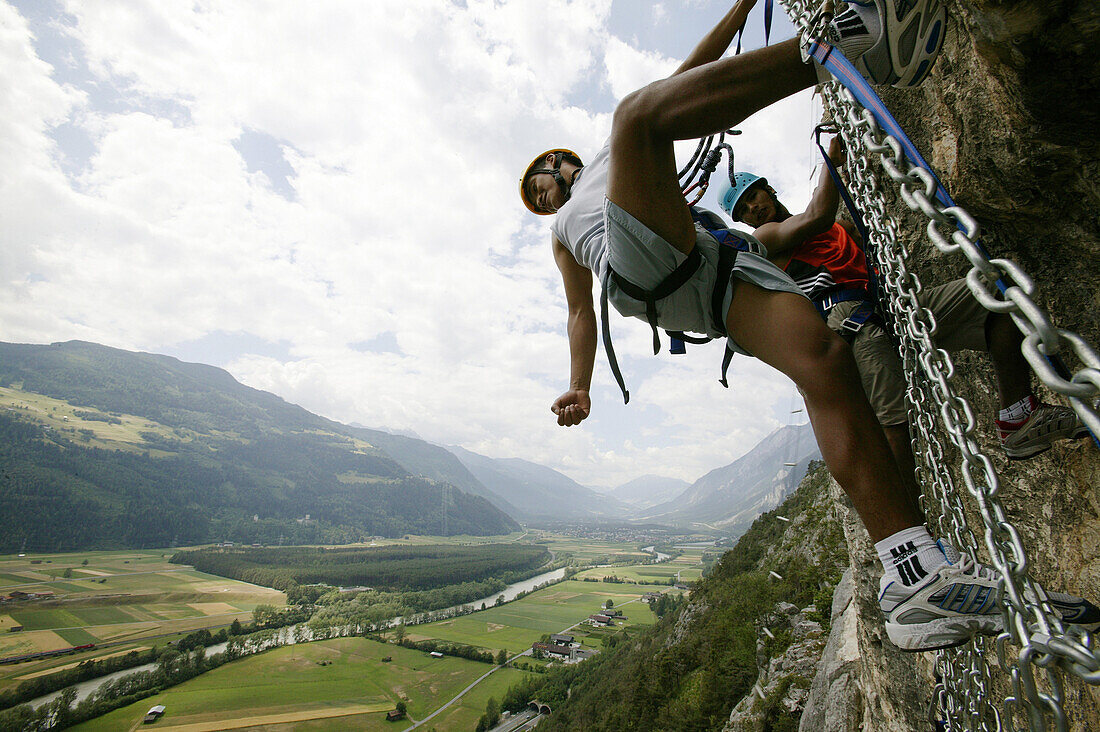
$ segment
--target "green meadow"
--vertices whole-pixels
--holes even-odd
[[[587,617],[600,611],[608,599],[613,600],[615,608],[622,610],[626,618],[622,625],[651,625],[656,619],[646,604],[637,600],[652,588],[641,585],[592,583],[575,581],[564,581],[513,602],[449,620],[409,627],[406,632],[410,639],[435,639],[472,645],[495,651],[504,649],[511,654],[525,650],[544,635],[557,633],[584,621]],[[595,638],[613,630],[594,630]],[[588,626],[580,626],[574,634],[578,635]]]
[[[425,718],[494,666],[452,657],[437,659],[422,652],[360,638],[344,638],[281,648],[233,662],[178,686],[73,728],[82,732],[110,732],[135,728],[151,705],[164,705],[167,713],[155,724],[158,730],[187,728],[191,732],[263,726],[272,729],[320,730],[404,730],[409,720],[396,724],[385,722],[385,713],[403,699],[412,720]],[[490,696],[499,701],[506,689],[524,676],[524,672],[505,667],[496,671],[426,726],[441,730],[473,730]]]
[[[690,582],[698,580],[702,575],[703,566],[702,559],[704,552],[703,548],[690,548],[682,550],[683,554],[668,561],[655,564],[642,564],[591,568],[575,575],[578,579],[591,578],[601,579],[605,577],[614,577],[638,583],[665,584],[674,579],[681,582]]]
[[[625,564],[642,562],[653,555],[640,551],[637,542],[622,542],[606,541],[559,535],[545,531],[532,531],[532,538],[546,546],[558,556],[569,555],[579,564]]]

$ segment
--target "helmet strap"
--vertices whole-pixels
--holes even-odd
[[[557,151],[554,155],[553,168],[548,168],[533,170],[528,173],[527,178],[539,174],[548,174],[552,176],[560,188],[566,201],[570,199],[572,185],[583,166],[578,167],[571,177],[571,179],[568,183],[560,171],[560,166],[563,159],[563,153]]]

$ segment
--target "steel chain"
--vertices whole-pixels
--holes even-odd
[[[839,127],[848,150],[851,191],[869,229],[872,252],[880,268],[887,308],[897,328],[905,371],[918,479],[925,490],[921,502],[938,533],[972,555],[980,548],[950,471],[942,433],[958,454],[960,473],[981,521],[985,546],[1001,580],[999,593],[1006,630],[993,641],[979,637],[962,648],[938,653],[936,665],[938,679],[933,696],[933,717],[950,730],[1015,730],[1014,720],[1022,716],[1029,728],[1066,730],[1061,674],[1070,672],[1090,684],[1100,684],[1100,650],[1087,632],[1064,625],[1039,584],[1029,576],[1027,555],[1020,536],[1005,514],[995,467],[974,439],[975,417],[969,403],[954,391],[952,358],[934,345],[935,319],[920,303],[921,282],[905,265],[910,253],[899,241],[897,221],[888,213],[879,181],[888,178],[897,183],[903,203],[927,217],[926,236],[941,253],[962,253],[971,264],[966,283],[980,303],[991,311],[1009,314],[1025,336],[1023,352],[1043,384],[1066,397],[1093,434],[1100,434],[1100,417],[1095,400],[1100,390],[1100,357],[1078,334],[1054,327],[1045,311],[1035,301],[1036,285],[1017,265],[1005,259],[990,259],[978,244],[979,224],[962,208],[937,203],[935,176],[907,159],[897,139],[883,133],[873,116],[845,89],[835,82],[821,86],[825,109]],[[805,38],[818,36],[828,18],[806,0],[780,0]],[[1005,673],[1010,690],[1001,709],[993,702],[990,656]],[[1045,357],[1069,352],[1082,366],[1068,379],[1059,374]],[[1008,284],[1001,299],[991,285],[999,279]],[[873,169],[874,156],[885,174]]]

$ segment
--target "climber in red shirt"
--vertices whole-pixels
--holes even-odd
[[[768,249],[768,258],[785,270],[814,302],[830,327],[850,343],[866,394],[879,419],[914,503],[919,495],[907,419],[905,376],[897,347],[874,306],[876,302],[859,233],[851,222],[835,220],[840,195],[825,165],[807,210],[793,215],[778,199],[775,191],[764,178],[745,172],[736,173],[733,185],[727,181],[719,193],[723,209],[735,219],[755,227],[755,236]],[[947,351],[972,350],[989,352],[995,372],[1000,408],[996,421],[1002,446],[1011,459],[1026,459],[1048,450],[1055,441],[1084,437],[1089,433],[1071,408],[1041,403],[1031,389],[1031,371],[1021,352],[1022,335],[1008,315],[987,311],[970,292],[964,278],[922,291],[919,302],[933,313],[936,324],[935,345]],[[843,167],[846,155],[839,137],[832,138],[828,155],[837,168]]]

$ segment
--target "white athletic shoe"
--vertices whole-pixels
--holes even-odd
[[[946,562],[932,571],[921,585],[909,588],[884,577],[880,600],[888,638],[903,651],[928,651],[954,647],[964,644],[977,635],[996,635],[1003,630],[1003,617],[998,599],[997,570],[979,564],[943,541],[937,541]],[[1063,622],[1076,625],[1091,632],[1100,631],[1100,608],[1085,599],[1058,592],[1046,592],[1050,603]]]
[[[1068,407],[1039,403],[1025,420],[1018,422],[1006,422],[995,419],[1003,449],[1010,459],[1020,460],[1030,458],[1048,450],[1054,442],[1066,439],[1077,439],[1087,436],[1089,432],[1074,410]]]
[[[956,561],[951,563],[945,551],[944,564],[932,571],[921,585],[907,587],[884,577],[879,602],[884,615],[887,635],[894,644],[904,651],[930,651],[962,645],[978,634],[995,635],[1003,630],[1003,618],[998,601],[998,583],[996,570],[982,566],[948,546]],[[944,551],[945,544],[937,542]]]
[[[842,45],[846,53],[863,76],[874,84],[884,85],[888,84],[901,88],[916,86],[926,77],[941,50],[946,30],[946,8],[942,0],[845,0],[848,4],[868,8],[873,5],[876,9],[881,23],[881,33],[870,47],[857,56],[862,44],[856,42],[854,54],[850,40]],[[850,38],[852,21],[848,10],[837,15],[827,32],[832,45],[839,45],[840,38]]]
[[[1078,626],[1092,633],[1100,631],[1100,609],[1087,600],[1063,593],[1046,591],[1050,603],[1055,611],[1059,613],[1063,622]]]

